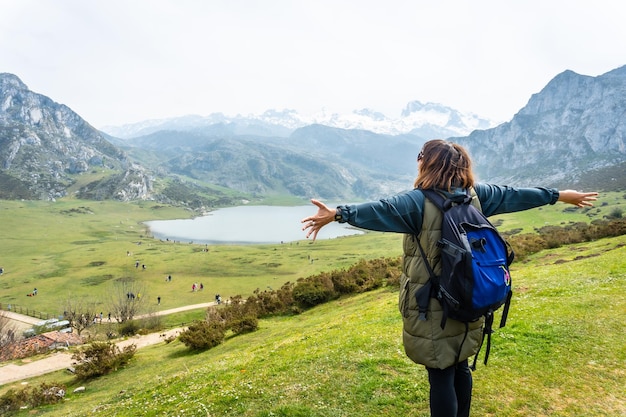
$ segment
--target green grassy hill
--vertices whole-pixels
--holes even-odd
[[[151,237],[142,222],[148,220],[191,217],[189,212],[152,203],[130,204],[111,202],[84,202],[70,200],[57,203],[0,201],[0,208],[2,229],[7,231],[0,240],[0,266],[6,270],[0,281],[0,301],[6,308],[8,304],[53,317],[63,312],[65,300],[69,297],[93,300],[106,315],[108,310],[109,296],[117,280],[128,278],[136,279],[144,289],[144,296],[150,298],[150,305],[155,309],[157,296],[162,296],[160,310],[213,300],[217,292],[225,299],[235,295],[250,295],[255,289],[278,288],[284,283],[321,272],[349,266],[363,258],[368,259],[399,255],[401,236],[394,234],[371,233],[359,239],[347,238],[320,240],[313,244],[305,240],[288,244],[239,246],[231,245],[208,246],[160,241]],[[202,293],[190,291],[193,283],[202,283],[205,289]],[[26,297],[35,288],[39,289],[37,297]],[[167,275],[172,275],[172,282],[165,282]]]
[[[410,362],[404,355],[400,337],[401,323],[396,304],[397,293],[386,288],[329,303],[293,317],[280,317],[262,320],[258,332],[228,339],[220,346],[201,353],[191,353],[178,341],[139,350],[129,366],[115,373],[86,383],[86,393],[71,394],[76,385],[68,373],[61,372],[32,380],[31,385],[43,380],[67,383],[69,393],[63,404],[20,413],[27,415],[74,416],[155,416],[159,415],[200,416],[381,416],[428,416],[428,385],[424,369]],[[474,376],[473,416],[625,416],[626,356],[626,297],[626,236],[541,252],[513,270],[515,296],[507,327],[497,330],[488,366],[479,364]]]
[[[211,246],[204,252],[204,246],[159,241],[150,237],[142,221],[192,217],[192,212],[151,202],[131,203],[82,201],[70,199],[56,202],[26,201],[0,201],[0,225],[4,232],[0,244],[0,266],[6,270],[0,281],[0,303],[16,305],[45,316],[54,317],[63,312],[67,297],[91,299],[106,315],[112,286],[120,279],[132,278],[141,283],[152,306],[156,309],[156,296],[162,296],[160,308],[165,309],[212,300],[216,292],[226,298],[235,295],[250,295],[255,289],[278,288],[284,283],[324,271],[350,266],[359,260],[401,255],[401,237],[396,234],[369,233],[365,235],[318,241],[314,244],[306,240],[281,245]],[[527,232],[547,224],[559,225],[602,218],[626,205],[623,193],[604,193],[593,209],[573,210],[565,204],[558,204],[524,212],[493,217],[501,230],[520,229]],[[203,283],[206,290],[201,294],[191,292],[192,283]],[[37,297],[26,297],[35,288],[39,289]],[[146,270],[134,267],[136,262],[146,265]],[[164,278],[171,274],[174,279],[167,284]]]
[[[129,367],[87,383],[85,394],[71,393],[78,386],[69,373],[59,372],[28,381],[30,385],[48,380],[66,384],[69,392],[63,404],[24,411],[19,415],[82,416],[171,416],[381,416],[428,415],[428,385],[425,371],[405,357],[401,342],[401,324],[394,291],[383,289],[326,304],[296,316],[260,320],[260,329],[252,334],[228,338],[222,345],[201,353],[192,353],[178,341],[139,350]],[[400,255],[401,248],[399,235],[375,233],[355,237],[278,245],[222,246],[203,246],[162,242],[148,237],[141,221],[187,217],[188,212],[147,202],[139,204],[67,201],[53,203],[0,201],[0,222],[6,232],[0,242],[1,264],[7,272],[0,278],[0,302],[25,305],[37,311],[58,313],[67,297],[95,299],[104,309],[111,286],[119,278],[134,277],[145,284],[150,299],[163,294],[162,309],[211,300],[217,290],[225,297],[265,288],[356,263],[358,260]],[[474,416],[626,416],[626,321],[626,236],[544,251],[513,265],[514,300],[507,327],[497,331],[488,367],[480,365],[475,375]],[[570,211],[562,204],[502,217],[502,229],[531,228],[601,218],[622,207],[622,193],[604,194],[594,209]],[[201,310],[166,318],[165,325],[174,325],[204,316]],[[191,293],[192,282],[204,282],[205,293]],[[0,387],[0,394],[22,385],[17,383]],[[146,271],[133,267],[136,259],[147,265]],[[40,293],[35,297],[24,296],[36,286]],[[164,281],[168,273],[174,275],[171,284]]]

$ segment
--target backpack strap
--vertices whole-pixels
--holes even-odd
[[[419,311],[419,320],[427,320],[426,315],[430,298],[440,299],[440,291],[439,278],[434,272],[427,258],[424,250],[421,244],[419,237],[416,236],[419,249],[424,263],[429,273],[429,281],[421,288],[417,291],[415,295]],[[446,209],[444,207],[448,201],[440,194],[432,189],[420,189],[425,197],[429,199],[440,211],[444,212]],[[443,330],[446,324],[449,311],[447,303],[441,303],[443,312],[440,326]],[[447,208],[452,206],[448,203]]]
[[[419,320],[426,320],[426,313],[428,305],[428,298],[432,297],[441,301],[442,294],[439,284],[439,278],[434,272],[426,257],[418,236],[417,241],[419,250],[430,277],[429,282],[423,287],[418,290],[415,295],[418,303],[419,315]],[[451,208],[453,204],[468,204],[472,202],[472,197],[469,192],[462,194],[456,195],[450,198],[446,198],[438,192],[433,189],[423,189],[419,189],[440,211],[444,212]],[[442,319],[440,325],[442,329],[445,327],[449,313],[449,307],[447,303],[441,302],[442,310]],[[427,299],[427,293],[429,296]]]
[[[470,204],[473,198],[469,191],[467,189],[464,194],[457,194],[447,198],[442,195],[438,192],[432,189],[420,189],[426,198],[427,198],[437,207],[443,212],[447,211],[454,204]]]
[[[487,337],[487,344],[486,348],[484,361],[484,365],[487,365],[488,358],[490,353],[491,345],[491,336],[493,332],[493,322],[494,318],[493,311],[489,311],[485,316],[485,320],[482,339],[473,361],[472,365],[470,367],[471,371],[476,371],[476,363],[480,352],[484,343],[485,337]]]
[[[429,273],[429,281],[415,293],[416,300],[418,305],[419,314],[418,319],[424,321],[427,319],[426,315],[430,298],[434,298],[441,301],[441,290],[439,277],[434,272],[426,257],[425,253],[418,237],[417,240],[418,246],[425,265]],[[443,330],[446,324],[449,313],[449,304],[441,302],[442,312],[442,319],[440,325]]]
[[[430,298],[437,298],[437,294],[439,286],[439,280],[428,260],[424,250],[421,244],[419,236],[415,236],[421,256],[429,274],[429,279],[426,284],[419,289],[415,294],[419,312],[418,320],[424,321],[427,320],[427,312]],[[442,196],[441,196],[433,190],[428,190],[420,189],[426,197],[426,190],[437,201],[430,199],[440,210],[443,210],[442,205],[444,200]]]
[[[421,255],[429,274],[429,279],[427,283],[418,290],[416,291],[415,295],[419,312],[418,320],[423,321],[427,319],[426,315],[430,298],[432,298],[437,294],[434,294],[434,289],[438,288],[439,280],[428,261],[425,253],[418,237],[416,235],[416,238]]]
[[[507,296],[507,298],[504,305],[499,328],[505,327],[508,314],[510,307],[512,296],[513,291],[511,290],[510,290]]]

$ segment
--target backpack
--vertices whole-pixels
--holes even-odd
[[[487,335],[488,340],[484,363],[486,364],[490,352],[493,315],[496,310],[504,305],[500,327],[504,327],[509,310],[512,293],[511,280],[509,266],[513,260],[514,254],[511,248],[480,210],[471,204],[473,197],[468,193],[446,198],[432,189],[420,189],[431,202],[443,212],[441,237],[437,244],[441,251],[442,272],[440,276],[436,276],[426,257],[418,238],[418,246],[429,274],[430,278],[427,284],[416,292],[420,320],[426,320],[426,314],[430,297],[436,298],[441,304],[443,311],[441,326],[443,330],[448,318],[460,321],[466,324],[466,337],[469,323],[485,316],[485,324],[483,338]],[[475,370],[476,360],[482,344],[471,368]]]

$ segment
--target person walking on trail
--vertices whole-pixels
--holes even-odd
[[[519,188],[475,182],[470,155],[461,145],[439,139],[426,142],[417,157],[418,175],[414,183],[414,189],[377,201],[331,208],[316,199],[310,200],[318,209],[316,214],[302,219],[303,231],[314,240],[324,226],[334,221],[374,231],[404,233],[403,250],[403,266],[400,284],[399,306],[403,320],[403,341],[405,352],[412,361],[425,366],[430,384],[430,411],[432,417],[468,417],[470,412],[473,381],[467,358],[476,354],[482,341],[484,318],[469,323],[469,329],[466,333],[466,324],[449,318],[441,329],[442,306],[435,298],[430,299],[425,320],[418,320],[419,313],[415,292],[427,283],[430,276],[417,244],[418,238],[436,275],[441,272],[440,249],[437,245],[441,231],[442,213],[424,195],[420,189],[433,189],[446,197],[469,192],[474,196],[472,204],[480,208],[486,216],[525,210],[561,201],[581,208],[591,206],[597,198],[598,193],[540,187],[532,188]]]

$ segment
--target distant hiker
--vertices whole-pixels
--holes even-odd
[[[3,275],[4,271],[4,268],[2,267],[0,267],[0,275]]]
[[[35,296],[39,293],[38,292],[37,288],[34,288],[33,293],[32,292],[33,296]]]
[[[108,316],[108,320],[110,323],[111,319],[111,314],[109,311]]]
[[[200,283],[199,289],[202,290],[203,290],[204,286],[203,287],[203,283]]]
[[[136,261],[135,266],[137,269],[139,266],[140,262],[138,261]]]
[[[144,264],[142,264],[142,269],[145,270],[146,270],[146,265]]]
[[[194,282],[192,285],[192,292],[195,292],[196,290],[196,285]]]
[[[433,266],[433,276],[439,276],[442,270],[440,238],[443,214],[421,191],[431,189],[448,199],[471,195],[471,204],[482,211],[485,216],[525,210],[561,201],[581,208],[591,206],[598,194],[545,188],[516,188],[475,182],[470,156],[462,146],[443,140],[432,140],[425,143],[417,157],[418,173],[413,190],[403,192],[382,200],[352,205],[340,205],[334,209],[317,200],[310,200],[318,209],[317,214],[304,218],[301,222],[307,238],[312,237],[314,241],[322,227],[334,221],[375,231],[404,233],[403,273],[400,279],[399,309],[402,315],[404,351],[411,360],[426,367],[430,388],[430,412],[433,417],[469,417],[472,392],[472,376],[467,359],[478,352],[483,339],[484,318],[466,323],[449,318],[441,328],[442,306],[436,298],[430,297],[427,309],[421,316],[415,296],[419,289],[432,283],[425,259]],[[424,249],[424,255],[419,250],[418,240]]]
[[[159,295],[157,298],[157,304],[160,305],[161,299],[161,298]]]
[[[170,276],[169,274],[168,277],[166,279],[167,282],[171,282],[172,278],[171,274]]]

